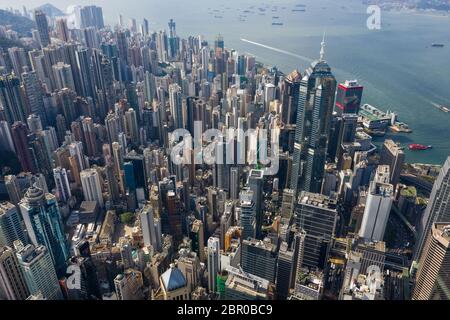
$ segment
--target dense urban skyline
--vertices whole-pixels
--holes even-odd
[[[100,5],[77,6],[72,25],[66,18],[47,15],[43,9],[10,13],[13,19],[33,19],[33,27],[24,34],[18,24],[0,25],[0,39],[6,43],[0,50],[0,159],[3,166],[0,181],[0,300],[448,300],[450,236],[450,158],[442,166],[408,163],[406,150],[426,155],[431,146],[411,143],[405,146],[385,136],[387,132],[406,135],[412,130],[395,115],[363,102],[364,86],[356,79],[337,79],[327,58],[328,50],[326,33],[317,45],[317,56],[307,69],[285,70],[260,62],[256,56],[229,48],[225,37],[219,34],[213,40],[195,34],[182,39],[176,19],[169,19],[165,29],[153,31],[147,19],[124,21],[121,15],[113,27],[107,25]],[[272,26],[282,25],[272,5],[256,6],[251,10],[272,15]],[[308,6],[293,3],[287,10],[304,13]],[[438,106],[443,115],[450,110],[445,105]],[[373,140],[385,137],[381,147]]]

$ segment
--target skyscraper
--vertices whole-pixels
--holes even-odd
[[[100,177],[96,169],[86,169],[80,173],[81,182],[83,191],[84,197],[86,201],[96,201],[101,208],[103,208],[104,204],[102,189],[102,186],[100,182]]]
[[[363,238],[371,242],[376,242],[383,241],[386,228],[388,222],[394,199],[394,187],[389,183],[390,177],[389,166],[379,166],[374,179],[370,185],[367,197],[365,210],[359,234],[361,238]]]
[[[172,84],[169,88],[169,100],[171,113],[174,119],[174,123],[175,129],[179,129],[184,128],[183,110],[182,97],[181,87],[180,86],[176,84]]]
[[[242,240],[241,265],[243,270],[248,273],[255,275],[273,283],[275,283],[276,268],[277,262],[277,246],[272,243],[270,239],[266,239],[262,241],[254,239]]]
[[[432,226],[436,223],[444,223],[450,221],[450,157],[449,157],[442,168],[438,178],[435,182],[428,205],[418,229],[419,236],[419,240],[416,245],[415,254],[415,260],[418,262],[422,255],[423,248],[427,239],[431,232]]]
[[[16,256],[13,250],[9,247],[4,246],[0,246],[0,300],[26,300],[30,294],[23,274]]]
[[[298,228],[306,233],[304,243],[303,262],[303,266],[311,268],[324,268],[327,261],[332,239],[335,234],[338,216],[337,211],[337,201],[335,199],[318,194],[314,194],[306,192],[302,192],[297,201],[295,211],[295,219]]]
[[[217,292],[217,276],[220,270],[220,242],[219,238],[213,237],[208,239],[207,250],[207,256],[208,278],[208,283],[209,293],[213,293]]]
[[[240,194],[240,200],[238,208],[240,214],[239,218],[240,222],[240,225],[242,229],[242,239],[255,238],[255,229],[256,207],[255,203],[253,199],[253,192],[250,190],[243,190]]]
[[[293,70],[284,80],[283,86],[282,105],[282,118],[283,122],[287,125],[291,125],[295,124],[297,111],[299,100],[300,89],[300,85],[302,78],[301,73],[297,70]]]
[[[36,186],[33,186],[28,189],[19,205],[26,228],[28,237],[34,246],[44,245],[49,253],[52,263],[55,267],[56,272],[60,276],[64,275],[66,271],[66,265],[69,255],[67,243],[61,216],[55,196],[45,192]]]
[[[50,254],[46,247],[42,245],[35,246],[31,244],[24,246],[20,242],[16,247],[16,254],[28,288],[31,295],[42,294],[43,298],[49,300],[62,300],[62,295],[54,265]]]
[[[57,191],[57,195],[58,199],[64,203],[68,203],[67,202],[71,197],[71,190],[68,178],[66,169],[64,168],[58,167],[54,169],[53,168],[53,173],[56,187]]]
[[[255,231],[257,239],[261,239],[262,235],[262,228],[264,217],[264,203],[263,199],[264,177],[264,172],[261,170],[251,170],[249,174],[248,181],[248,185],[250,189],[253,193],[253,200],[255,204],[255,214],[256,212],[255,221]]]
[[[362,99],[363,91],[364,88],[360,85],[357,80],[347,80],[343,83],[339,84],[337,89],[336,102],[336,110],[338,115],[347,114],[358,114]]]
[[[25,105],[20,92],[20,79],[16,76],[12,75],[8,75],[4,77],[0,76],[0,104],[6,116],[6,119],[10,125],[17,121],[26,122],[26,118]],[[20,75],[21,73],[17,74]]]
[[[16,150],[17,150],[17,155],[23,171],[35,173],[36,168],[35,168],[28,144],[28,130],[26,125],[22,122],[16,122],[12,125],[11,130],[12,136]]]
[[[90,6],[85,6],[79,9],[80,19],[80,28],[95,27],[98,29],[100,29],[104,28],[104,21],[102,9],[103,8],[92,5]]]
[[[148,246],[152,246],[154,250],[160,250],[161,243],[161,239],[158,239],[157,235],[156,225],[154,219],[154,214],[153,209],[149,203],[144,206],[144,207],[140,212],[140,219],[143,237],[144,245]]]
[[[63,18],[58,18],[56,21],[56,30],[58,38],[64,42],[68,42],[70,39],[70,35],[69,30],[67,24],[67,19]]]
[[[12,203],[6,202],[2,202],[0,205],[0,246],[5,246],[12,247],[15,240],[19,240],[26,244],[26,239],[23,228],[21,218],[16,207]]]
[[[45,13],[44,12],[40,10],[36,10],[34,14],[36,24],[40,39],[41,45],[43,47],[47,47],[51,43],[48,24],[47,17]]]
[[[47,127],[47,117],[45,111],[44,105],[44,101],[42,95],[42,87],[40,82],[35,71],[27,71],[22,74],[22,79],[26,97],[30,113],[38,115],[42,123],[43,127]]]
[[[405,160],[405,154],[400,146],[392,140],[386,140],[383,146],[380,157],[379,165],[386,165],[390,167],[390,174],[391,172],[390,182],[394,187],[398,184]]]
[[[419,263],[419,267],[416,278],[416,282],[412,297],[413,300],[450,300],[450,278],[449,274],[450,266],[450,225],[447,223],[436,223],[432,226],[431,231],[428,235]]]
[[[312,63],[311,67],[306,70],[306,74],[302,80],[300,86],[300,92],[299,103],[297,113],[297,121],[292,172],[291,189],[298,191],[302,190],[315,193],[320,193],[324,174],[329,132],[334,106],[334,100],[337,82],[331,71],[331,69],[324,59],[325,51],[325,43],[323,40],[319,60]]]
[[[276,284],[278,299],[284,300],[288,297],[290,286],[291,288],[292,279],[295,275],[295,263],[294,251],[289,250],[287,242],[283,242],[280,247],[278,255],[277,265]]]

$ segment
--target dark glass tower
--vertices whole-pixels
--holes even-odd
[[[334,100],[337,83],[330,67],[324,59],[324,54],[325,42],[323,41],[319,60],[312,63],[311,67],[306,70],[306,73],[300,84],[300,93],[297,114],[297,124],[296,128],[291,189],[311,192],[316,193],[320,193],[324,174],[327,149],[328,145],[328,139],[334,106]]]

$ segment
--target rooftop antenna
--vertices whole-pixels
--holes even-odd
[[[324,30],[323,37],[321,44],[320,59],[320,61],[324,61],[325,51],[325,45],[326,47],[325,38],[325,32]]]

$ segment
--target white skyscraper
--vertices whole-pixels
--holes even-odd
[[[155,223],[155,221],[153,213],[153,209],[150,204],[146,204],[140,213],[140,218],[143,237],[144,244],[147,246],[151,245],[155,251],[160,249],[159,246],[160,241],[157,240],[158,232],[157,228],[159,227]]]
[[[217,275],[220,269],[220,242],[219,238],[213,237],[208,239],[207,253],[208,285],[210,292],[217,292],[217,280],[216,282]]]
[[[389,217],[392,208],[394,189],[393,185],[389,184],[390,178],[390,173],[389,166],[379,166],[376,173],[376,176],[370,185],[369,192],[367,197],[365,210],[359,236],[367,240],[376,242],[383,241],[385,232]]]
[[[102,192],[102,188],[99,175],[96,169],[88,169],[81,172],[80,175],[81,181],[84,197],[86,201],[97,201],[100,207],[104,206],[103,196]]]
[[[69,182],[66,169],[64,168],[59,167],[54,169],[53,170],[54,177],[56,188],[58,193],[57,195],[59,200],[63,202],[67,202],[70,199],[71,195],[70,185]]]

